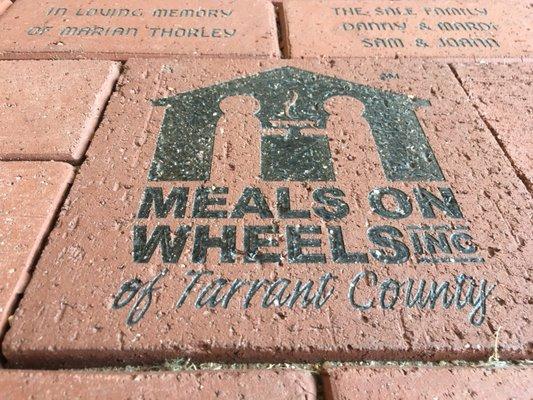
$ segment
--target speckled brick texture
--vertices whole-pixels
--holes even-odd
[[[273,4],[266,0],[187,0],[172,4],[164,0],[145,1],[132,0],[125,4],[112,0],[65,0],[59,4],[52,0],[35,2],[31,0],[18,0],[0,22],[0,58],[31,58],[91,58],[125,60],[130,57],[185,56],[195,57],[209,55],[213,56],[266,58],[279,56],[276,22]]]
[[[420,61],[275,61],[217,59],[186,61],[130,61],[89,151],[2,346],[9,365],[101,365],[156,362],[176,357],[225,362],[382,359],[485,359],[492,353],[498,329],[501,358],[521,359],[531,357],[531,311],[528,263],[532,255],[530,236],[531,197],[447,65]]]
[[[80,162],[96,127],[119,74],[120,64],[107,61],[0,61],[0,123],[2,127],[0,134],[0,160],[52,160],[72,162]]]
[[[348,0],[283,0],[286,29],[288,33],[287,43],[292,57],[343,57],[354,58],[377,57],[411,57],[449,59],[491,59],[504,58],[519,59],[532,57],[533,48],[530,18],[531,2],[519,0],[487,2],[481,1],[444,1],[427,3],[415,1],[359,1],[355,3]]]
[[[12,162],[0,162],[0,335],[4,331],[6,322],[12,311],[12,307],[18,296],[22,293],[29,278],[29,269],[33,264],[39,250],[50,229],[56,210],[60,207],[65,191],[73,178],[73,168],[69,165],[64,163]]]
[[[363,398],[369,400],[404,399],[487,399],[502,400],[506,399],[523,400],[530,400],[533,396],[533,368],[529,367],[484,368],[480,367],[422,367],[418,368],[389,366],[380,368],[368,367],[352,367],[330,368],[325,371],[325,384],[326,400],[347,400]]]
[[[317,390],[314,379],[309,372],[298,371],[252,370],[239,372],[235,371],[204,371],[171,373],[173,372],[145,372],[123,373],[119,372],[39,371],[0,371],[0,385],[3,400],[37,399],[42,400],[63,400],[97,398],[114,399],[136,399],[155,400],[167,398],[179,400],[223,400],[227,399],[258,400],[276,399],[285,400],[316,400]]]
[[[512,161],[517,172],[532,192],[533,190],[533,157],[532,153],[533,145],[533,87],[533,63],[491,63],[489,64],[453,64],[457,75],[469,97],[478,111],[489,126]]]

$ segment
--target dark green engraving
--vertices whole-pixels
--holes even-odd
[[[124,307],[134,300],[133,305],[128,314],[126,320],[127,325],[132,326],[139,322],[145,315],[152,303],[153,292],[158,289],[155,286],[159,280],[163,278],[169,271],[166,267],[158,273],[155,277],[144,284],[139,278],[134,278],[123,283],[114,298],[112,309],[120,309]]]
[[[199,181],[209,179],[212,164],[214,137],[217,123],[222,114],[219,104],[224,98],[240,95],[253,96],[261,105],[255,114],[264,129],[281,127],[276,121],[282,121],[287,130],[285,136],[263,136],[261,142],[261,178],[270,181],[326,181],[335,179],[327,137],[323,135],[301,135],[300,130],[306,128],[325,129],[328,116],[323,104],[330,98],[337,96],[348,96],[359,100],[364,106],[363,116],[369,124],[386,177],[392,181],[440,181],[444,178],[431,148],[415,114],[416,108],[429,105],[429,101],[381,90],[340,79],[289,67],[284,67],[153,101],[154,106],[167,106],[148,179],[156,181]]]

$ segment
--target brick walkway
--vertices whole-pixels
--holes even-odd
[[[452,1],[242,0],[130,1],[119,6],[113,1],[0,0],[0,340],[1,344],[0,399],[134,398],[237,399],[533,398],[531,299],[533,140],[532,6],[526,1]]]

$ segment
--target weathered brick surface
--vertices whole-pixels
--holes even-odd
[[[0,61],[0,124],[2,128],[0,134],[0,160],[43,160],[80,161],[91,138],[119,73],[119,64],[114,62],[94,61]]]
[[[244,372],[224,371],[173,372],[131,373],[108,372],[48,371],[35,371],[5,370],[0,372],[0,388],[3,400],[37,399],[42,400],[63,400],[96,398],[115,399],[175,399],[194,400],[255,399],[312,400],[316,398],[316,386],[310,373],[296,371],[252,370]]]
[[[531,197],[446,64],[428,62],[323,60],[292,61],[220,60],[128,62],[122,84],[112,98],[71,191],[66,206],[42,256],[2,347],[10,365],[96,365],[159,361],[174,357],[191,357],[196,360],[283,361],[334,359],[485,359],[492,353],[497,329],[502,358],[531,358],[531,285],[529,279]],[[224,252],[206,237],[225,235]]]
[[[0,333],[2,333],[17,295],[22,293],[28,279],[28,271],[48,231],[54,215],[64,195],[66,189],[73,177],[73,170],[71,166],[65,163],[13,162],[0,162]]]
[[[0,14],[2,14],[6,9],[12,5],[11,1],[9,0],[0,0]]]
[[[498,64],[492,63],[490,64],[455,64],[454,67],[463,86],[477,109],[491,128],[515,165],[517,172],[524,180],[531,190],[533,186],[533,134],[533,86],[533,64],[527,63],[520,63]]]
[[[275,57],[279,55],[274,9],[272,4],[265,0],[186,0],[172,5],[164,0],[147,2],[140,0],[129,1],[127,5],[108,0],[63,1],[59,4],[52,0],[41,1],[37,3],[31,0],[19,0],[0,22],[0,58],[94,58],[123,60],[132,57],[187,55],[192,56],[212,55],[219,56]]]
[[[416,1],[360,1],[356,3],[346,0],[285,0],[283,4],[291,57],[347,57],[354,58],[399,56],[433,58],[514,58],[531,57],[533,50],[533,38],[530,21],[531,7],[530,2],[518,0],[489,2],[479,1],[446,1],[423,3]]]
[[[501,400],[505,399],[526,400],[533,398],[533,368],[529,367],[488,368],[458,367],[432,367],[410,368],[386,367],[379,368],[367,367],[344,367],[327,369],[326,374],[325,391],[327,400],[347,400],[362,398],[370,400],[401,399],[461,399],[472,398]]]

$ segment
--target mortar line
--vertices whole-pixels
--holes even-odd
[[[499,136],[496,129],[492,125],[487,119],[481,112],[478,107],[475,103],[471,101],[469,92],[466,89],[463,82],[458,73],[455,67],[452,63],[447,63],[448,66],[464,92],[466,94],[467,98],[486,127],[494,138],[506,158],[509,162],[515,174],[523,184],[528,192],[533,196],[533,189],[524,173],[518,168],[513,159],[510,155],[505,145]]]
[[[81,166],[85,161],[87,156],[86,155],[99,128],[103,120],[108,108],[111,99],[113,95],[116,91],[120,80],[124,73],[126,61],[119,61],[119,73],[105,101],[94,128],[91,136],[87,142],[84,153],[78,162],[73,161],[71,165]]]
[[[41,241],[32,258],[31,264],[26,271],[27,277],[22,289],[12,304],[9,311],[10,317],[14,315],[20,304],[25,294],[27,288],[32,279],[36,267],[48,242],[50,235],[57,223],[62,209],[74,183],[78,176],[80,169],[86,158],[86,153],[103,119],[111,98],[115,92],[119,81],[124,71],[124,63],[120,61],[119,74],[111,89],[109,96],[106,98],[100,114],[95,125],[93,133],[87,143],[84,155],[81,157],[79,162],[74,162],[69,163],[65,161],[50,160],[50,161],[67,163],[73,167],[74,171],[71,182],[67,184],[64,192],[49,222]],[[0,364],[4,369],[7,360],[4,357],[2,344],[5,337],[10,328],[9,323],[0,332]],[[45,162],[42,160],[11,160],[6,162]]]
[[[275,12],[276,28],[278,46],[280,50],[281,59],[291,59],[289,52],[288,45],[288,32],[286,28],[285,17],[285,12],[284,8],[283,3],[276,3],[278,2],[272,4]]]
[[[78,173],[78,168],[73,166],[74,172],[71,182],[68,183],[55,211],[54,212],[42,237],[41,241],[32,258],[31,264],[25,272],[27,276],[20,293],[17,294],[15,299],[11,305],[9,310],[10,317],[14,315],[20,304],[27,288],[32,279],[35,267],[41,257],[42,253],[48,242],[50,234],[55,227],[64,204]],[[7,324],[0,332],[0,365],[4,368],[6,368],[6,360],[3,353],[3,341],[10,328],[10,324],[8,321]]]
[[[326,386],[328,386],[331,392],[330,382],[327,379],[327,375],[326,371],[324,367],[324,363],[322,363],[319,370],[312,374],[315,381],[316,389],[316,400],[326,400]]]
[[[318,363],[298,363],[294,362],[280,363],[218,363],[214,362],[194,363],[187,359],[178,359],[160,364],[144,365],[103,366],[97,367],[69,367],[63,368],[42,366],[43,368],[36,367],[28,368],[23,366],[14,368],[5,365],[4,369],[20,370],[62,371],[62,370],[94,372],[154,373],[159,372],[190,372],[211,371],[226,372],[230,371],[279,370],[307,372],[314,375],[324,375],[327,368],[380,368],[384,367],[399,368],[477,368],[481,369],[514,368],[533,368],[533,359],[516,360],[482,361],[455,360],[451,361],[381,361],[376,360],[358,361],[325,361]],[[326,381],[321,381],[319,385],[327,385]]]
[[[87,141],[83,154],[79,160],[56,158],[50,157],[30,156],[21,158],[15,157],[7,157],[0,160],[1,163],[34,162],[57,162],[66,163],[74,167],[78,167],[82,165],[86,158],[86,153],[101,123],[112,96],[115,93],[119,80],[124,73],[125,61],[111,61],[118,64],[119,64],[119,73],[111,88],[110,92],[102,101],[103,106],[99,114],[91,134]],[[46,60],[30,60],[33,61],[48,61]],[[7,60],[0,60],[1,61],[9,61]],[[20,61],[27,61],[25,60],[17,60]]]

